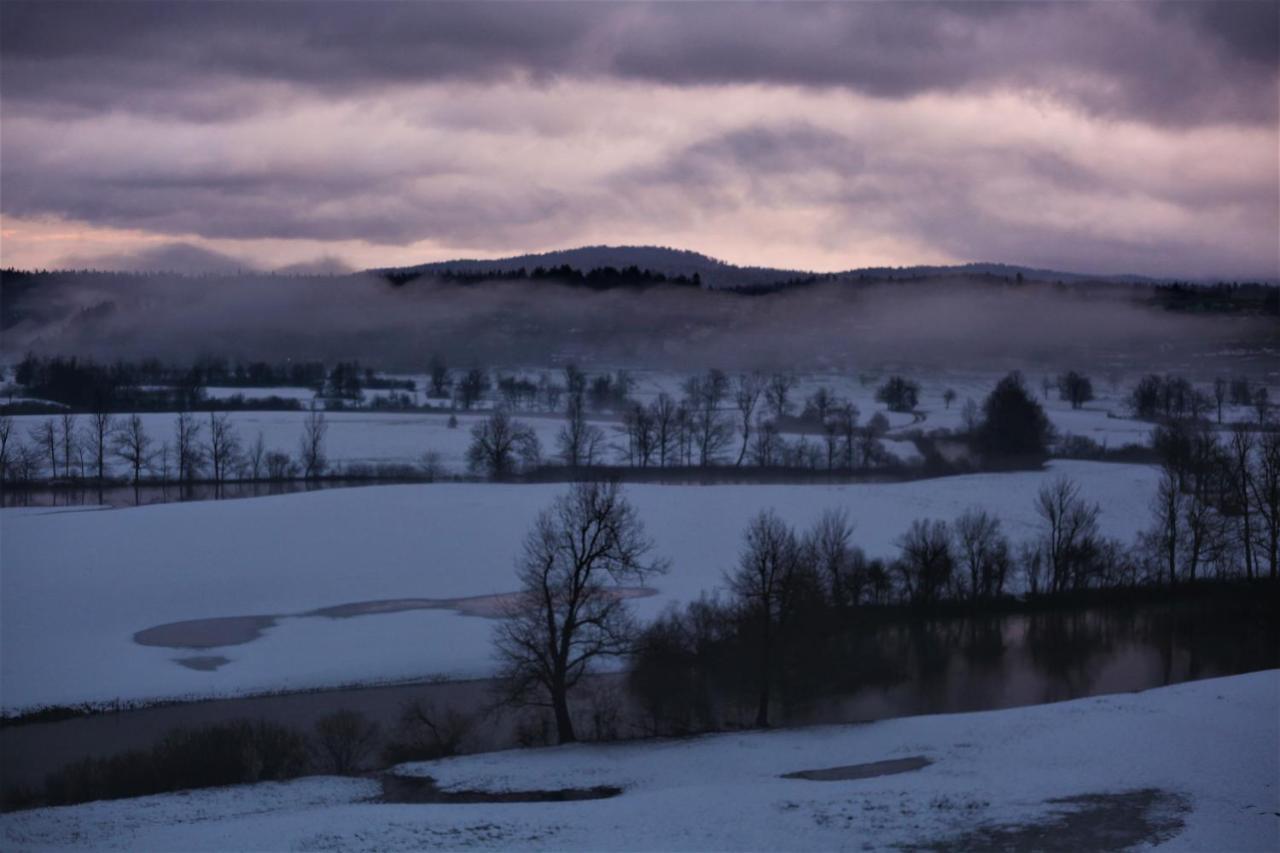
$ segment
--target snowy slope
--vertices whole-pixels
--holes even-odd
[[[254,642],[199,651],[231,660],[217,671],[193,671],[173,661],[193,652],[133,643],[133,633],[158,625],[192,619],[299,613],[353,602],[411,597],[448,598],[512,592],[519,544],[538,512],[565,489],[559,485],[450,484],[325,491],[236,501],[170,504],[118,510],[68,512],[0,511],[0,702],[7,711],[46,704],[226,694],[438,675],[481,676],[491,672],[490,621],[445,610],[422,610],[345,618],[283,618]],[[807,525],[827,508],[846,508],[857,524],[856,542],[873,555],[896,554],[893,542],[916,517],[953,518],[973,504],[996,513],[1014,541],[1033,535],[1037,525],[1032,505],[1037,489],[1054,476],[1065,473],[1079,483],[1084,497],[1101,503],[1103,532],[1127,540],[1145,523],[1158,473],[1144,466],[1057,461],[1045,472],[972,475],[908,483],[829,486],[627,486],[627,491],[656,542],[656,552],[673,560],[671,573],[652,582],[660,594],[634,601],[639,616],[651,619],[669,603],[687,601],[717,586],[736,559],[746,521],[757,511],[771,507],[792,524]]]
[[[1269,671],[1129,694],[993,712],[906,718],[861,725],[484,754],[401,768],[464,789],[540,789],[615,784],[625,788],[616,798],[576,802],[400,805],[367,802],[379,792],[374,780],[318,778],[0,815],[0,845],[8,849],[286,850],[533,849],[560,850],[780,850],[881,849],[955,841],[979,829],[1008,833],[1033,831],[1069,849],[1095,849],[1104,844],[1179,850],[1274,850],[1280,842],[1280,731],[1280,672]],[[780,777],[793,771],[908,757],[928,757],[932,765],[899,775],[827,783]],[[1151,805],[1126,821],[1106,809],[1134,795]],[[1077,812],[1087,817],[1072,823],[1062,817]],[[1088,802],[1048,802],[1075,796]]]

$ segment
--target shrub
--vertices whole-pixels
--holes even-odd
[[[356,772],[363,768],[378,739],[380,727],[356,711],[342,710],[321,718],[316,724],[313,743],[320,765],[339,775],[344,775]]]
[[[106,758],[88,758],[68,765],[45,779],[45,798],[51,805],[139,796],[169,791],[294,778],[307,772],[308,764],[305,738],[294,731],[278,724],[266,722],[237,721],[196,729],[173,730],[158,744],[148,750],[132,750]]]
[[[892,376],[876,391],[876,400],[888,406],[890,410],[897,412],[907,412],[915,408],[918,402],[919,390],[919,385],[900,376]]]

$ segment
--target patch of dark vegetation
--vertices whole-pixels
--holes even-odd
[[[381,778],[383,790],[381,802],[401,804],[452,804],[558,802],[605,799],[620,796],[624,789],[614,786],[494,792],[475,790],[441,790],[431,777],[408,777],[385,773]]]
[[[782,778],[824,782],[849,781],[892,775],[915,771],[931,765],[934,761],[923,756],[913,756],[905,758],[886,760],[818,769],[799,771],[783,774]]]
[[[958,835],[918,845],[903,845],[900,849],[941,853],[969,853],[973,851],[1016,850],[1059,851],[1070,853],[1082,850],[1105,851],[1122,851],[1141,845],[1156,845],[1175,837],[1184,827],[1184,817],[1191,805],[1180,795],[1159,789],[1149,788],[1117,793],[1097,793],[1047,800],[1055,808],[1050,816],[1042,820],[1018,824],[997,824],[983,827]]]
[[[126,798],[179,790],[289,779],[303,775],[310,766],[305,737],[279,724],[242,720],[189,730],[175,730],[151,749],[130,751],[106,758],[86,758],[48,776],[41,795],[30,798],[46,805],[61,805],[96,800]],[[22,803],[22,795],[8,798]]]

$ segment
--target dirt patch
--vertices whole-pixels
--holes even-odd
[[[623,792],[622,788],[614,786],[498,792],[467,790],[441,790],[431,777],[412,777],[384,774],[381,779],[383,793],[378,802],[400,804],[518,803],[539,802],[559,802],[604,799],[618,796]]]
[[[782,778],[827,782],[855,780],[891,775],[919,770],[933,763],[931,759],[920,755],[904,758],[810,770],[806,770],[783,774]]]
[[[228,658],[221,656],[193,656],[184,658],[174,658],[175,662],[190,669],[201,671],[213,671],[230,662]]]
[[[903,846],[906,850],[946,853],[967,853],[971,851],[1016,850],[1059,851],[1066,853],[1083,850],[1106,851],[1121,851],[1140,845],[1158,844],[1177,835],[1184,827],[1183,817],[1191,808],[1185,797],[1160,789],[1140,789],[1121,793],[1098,793],[1048,800],[1055,812],[1043,820],[1020,824],[1000,824],[982,827],[960,835],[921,845]]]
[[[462,615],[499,619],[521,610],[523,594],[513,592],[469,597],[436,599],[428,598],[405,598],[354,602],[300,613],[221,617],[173,622],[145,629],[134,634],[132,639],[140,645],[190,649],[205,649],[244,644],[254,641],[283,618],[310,618],[321,617],[337,619],[419,610],[435,610],[450,609]],[[621,600],[656,595],[658,590],[646,587],[623,587],[609,592]],[[216,666],[191,665],[188,661],[207,662],[213,658],[186,658],[177,661],[194,669],[216,669]],[[217,666],[230,662],[224,658]]]

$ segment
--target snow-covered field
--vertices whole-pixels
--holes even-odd
[[[323,777],[13,813],[0,817],[4,849],[287,850],[531,849],[656,850],[799,850],[936,848],[1013,849],[1049,844],[1051,849],[1276,850],[1280,842],[1280,672],[1274,670],[1128,694],[991,712],[905,718],[860,725],[710,736],[692,739],[507,751],[406,766],[399,772],[431,775],[445,787],[467,790],[529,790],[612,785],[624,788],[618,797],[590,801],[413,805],[370,802],[380,792],[376,780]],[[918,756],[933,763],[908,773],[844,781],[785,779],[784,773]]]
[[[0,703],[7,712],[48,704],[220,695],[438,675],[481,676],[491,672],[490,621],[445,610],[422,610],[334,619],[314,616],[283,618],[254,642],[194,652],[135,644],[136,631],[181,620],[307,612],[319,608],[378,599],[463,597],[513,591],[515,557],[535,514],[565,489],[560,485],[446,484],[332,490],[245,500],[158,505],[116,510],[0,510]],[[895,484],[673,486],[631,485],[626,490],[656,542],[656,553],[673,559],[672,572],[653,581],[660,594],[633,602],[641,618],[652,618],[671,602],[685,602],[717,587],[736,559],[745,523],[759,509],[774,508],[786,521],[806,526],[827,508],[846,508],[857,524],[856,543],[875,556],[896,554],[893,542],[916,517],[953,518],[973,504],[997,514],[1014,541],[1032,536],[1037,523],[1032,504],[1038,488],[1058,474],[1078,481],[1083,496],[1102,505],[1102,532],[1128,541],[1146,523],[1158,473],[1147,466],[1058,461],[1042,472],[971,475]],[[191,654],[223,656],[230,662],[215,671],[193,671],[174,661]]]
[[[448,413],[401,413],[381,411],[327,411],[326,455],[332,465],[369,464],[418,464],[427,452],[435,453],[441,472],[464,474],[471,427],[486,415],[481,412],[458,414],[458,427],[448,428]],[[921,376],[921,391],[917,414],[890,412],[874,398],[877,385],[888,374],[878,374],[864,382],[854,375],[834,374],[804,374],[790,396],[797,413],[807,397],[823,386],[857,406],[863,423],[876,413],[885,414],[892,428],[885,448],[908,463],[920,457],[913,444],[902,439],[904,433],[964,429],[963,408],[969,398],[980,404],[1000,377],[995,374]],[[1038,383],[1028,380],[1061,437],[1085,436],[1112,450],[1129,444],[1149,445],[1152,424],[1130,418],[1126,401],[1127,385],[1109,388],[1099,379],[1095,400],[1075,411],[1053,391],[1046,399]],[[297,454],[307,412],[236,411],[229,414],[242,443],[249,446],[261,432],[266,449]],[[664,391],[679,399],[682,376],[669,373],[634,371],[633,399],[647,403]],[[516,413],[538,436],[545,456],[557,453],[556,438],[564,422],[561,416],[544,413]],[[308,388],[207,388],[210,397],[219,399],[242,393],[246,396],[278,395],[310,402],[315,393]],[[175,414],[149,412],[141,417],[156,447],[173,440]],[[607,462],[625,462],[625,439],[616,420],[598,420],[610,446],[603,455]],[[48,416],[16,416],[16,432],[23,440]],[[1249,409],[1232,408],[1224,413],[1226,422],[1254,417]],[[126,464],[114,458],[108,462],[115,476],[126,476]],[[424,377],[412,377],[418,384],[417,401],[426,401]],[[946,389],[956,390],[957,398],[948,407],[941,396]],[[208,415],[195,415],[205,437]],[[367,391],[366,400],[392,392]],[[494,402],[486,399],[478,408],[483,410]],[[538,371],[524,371],[522,375],[537,377]],[[729,449],[736,453],[736,436]]]
[[[461,474],[467,470],[466,452],[471,440],[470,428],[486,416],[478,414],[458,414],[458,427],[448,427],[449,414],[404,414],[384,412],[326,412],[327,427],[325,453],[331,465],[394,463],[416,465],[428,450],[439,454],[438,463],[444,472]],[[242,445],[251,445],[261,432],[266,451],[278,450],[297,456],[308,412],[230,412],[230,416]],[[564,419],[550,417],[517,416],[538,434],[545,455],[556,453],[556,438]],[[161,442],[173,442],[176,415],[171,413],[146,413],[141,416],[147,433],[157,449]],[[18,416],[15,420],[17,434],[23,438],[45,418],[41,416]],[[208,433],[208,414],[196,414],[195,419],[201,430],[197,438],[204,441]],[[126,465],[119,460],[110,460],[114,475],[126,476]],[[611,441],[616,437],[610,426],[603,425]]]

